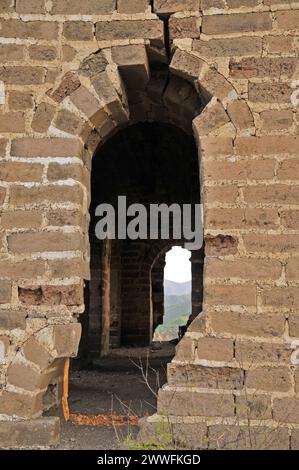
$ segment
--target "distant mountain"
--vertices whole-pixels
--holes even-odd
[[[157,328],[154,339],[157,341],[167,341],[178,337],[179,326],[186,324],[191,313],[192,308],[191,303],[191,281],[180,283],[172,282],[174,281],[164,280],[164,299],[165,311],[163,324]]]
[[[192,289],[191,280],[186,282],[180,283],[168,280],[164,280],[164,291],[165,295],[173,295],[177,296],[178,295],[183,295],[190,294]]]
[[[191,293],[183,295],[166,295],[164,301],[165,309],[164,324],[167,325],[171,321],[177,317],[181,316],[182,314],[186,314],[190,315],[191,311]]]

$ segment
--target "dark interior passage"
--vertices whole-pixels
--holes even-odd
[[[128,205],[141,202],[148,210],[150,204],[184,204],[200,202],[198,157],[195,139],[173,125],[155,123],[138,123],[120,131],[98,149],[93,160],[91,185],[90,228],[91,256],[91,279],[86,289],[87,311],[83,322],[84,330],[81,349],[91,360],[109,352],[110,348],[117,348],[121,346],[147,346],[151,343],[156,327],[163,322],[164,306],[159,300],[163,297],[163,274],[165,253],[174,245],[184,245],[184,238],[163,240],[159,239],[125,240],[113,240],[99,241],[95,235],[95,227],[98,219],[95,215],[96,206],[103,203],[110,204],[115,208],[117,222],[117,208],[118,196],[126,196]],[[194,303],[200,304],[201,298],[194,298]],[[172,231],[170,219],[170,236]]]

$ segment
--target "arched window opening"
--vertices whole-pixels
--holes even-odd
[[[166,253],[165,258],[165,265],[163,279],[164,294],[163,297],[163,311],[162,318],[158,319],[163,322],[156,329],[154,335],[154,341],[160,342],[177,340],[181,335],[192,313],[192,277],[191,252],[181,247],[176,246]]]

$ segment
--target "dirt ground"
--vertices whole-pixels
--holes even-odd
[[[156,392],[158,385],[163,385],[166,380],[166,369],[174,354],[174,345],[170,343],[154,343],[152,348],[122,348],[114,351],[108,357],[96,360],[88,370],[77,370],[73,368],[70,372],[69,393],[69,405],[71,413],[78,413],[86,415],[111,414],[136,416],[141,417],[155,413],[156,409],[156,398],[153,392]],[[128,436],[135,437],[138,431],[138,426],[131,426],[127,425],[116,427],[112,425],[88,426],[69,423],[62,423],[60,450],[109,450],[121,448]],[[144,375],[148,374],[148,385],[140,367],[142,367]]]

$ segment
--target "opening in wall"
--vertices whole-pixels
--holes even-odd
[[[194,138],[172,125],[153,122],[134,124],[118,132],[96,151],[93,159],[91,181],[90,230],[91,278],[86,288],[85,297],[86,312],[81,316],[83,331],[79,361],[74,361],[70,376],[70,408],[73,413],[98,415],[131,415],[136,418],[155,413],[158,389],[166,382],[167,365],[175,354],[175,344],[183,334],[194,313],[200,313],[202,286],[196,286],[194,282],[202,284],[202,273],[198,275],[198,252],[184,249],[185,242],[184,233],[174,236],[175,216],[169,218],[169,238],[161,238],[162,222],[158,223],[158,237],[145,236],[138,238],[122,237],[100,240],[97,235],[98,221],[96,211],[100,204],[108,204],[114,209],[116,228],[120,223],[119,196],[126,197],[127,207],[137,203],[147,209],[151,206],[163,204],[168,207],[175,203],[180,210],[185,205],[200,204],[198,154]],[[165,326],[169,329],[164,338],[162,333]],[[132,215],[128,215],[128,222],[132,222]],[[81,369],[75,367],[80,363]]]
[[[192,313],[192,281],[191,252],[181,247],[174,247],[163,256],[163,261],[165,264],[162,282],[163,291],[162,296],[159,290],[159,281],[157,269],[153,266],[152,275],[152,285],[153,307],[154,317],[157,327],[154,334],[154,341],[160,342],[178,340]]]

